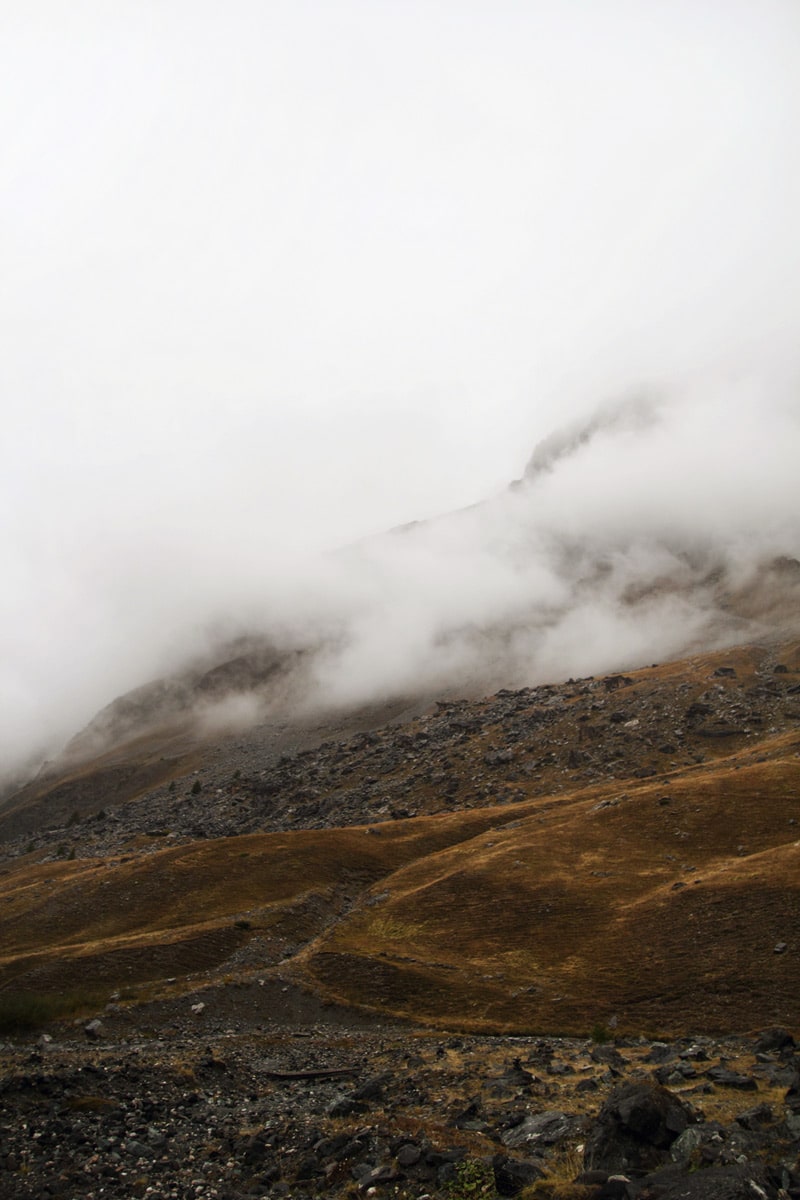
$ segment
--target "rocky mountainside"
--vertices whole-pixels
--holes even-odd
[[[112,705],[116,720],[113,744],[87,760],[75,747],[85,748],[111,720],[104,712],[68,748],[64,756],[0,804],[0,834],[11,853],[28,844],[45,847],[69,830],[70,849],[83,856],[102,838],[105,851],[117,848],[155,824],[169,826],[171,839],[335,826],[462,809],[630,777],[641,779],[688,768],[758,743],[765,733],[791,729],[800,715],[800,680],[795,642],[746,647],[641,670],[499,692],[479,700],[404,699],[342,714],[262,724],[234,735],[174,727],[170,718],[143,734],[140,721],[131,715],[133,737],[123,738],[124,714],[135,714],[143,703],[153,720],[155,684]],[[207,676],[232,678],[241,665],[228,663],[195,679],[195,690],[212,690]],[[185,679],[157,685],[171,715],[176,695],[189,691]]]

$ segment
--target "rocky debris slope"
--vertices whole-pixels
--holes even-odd
[[[5,854],[100,855],[132,849],[160,848],[165,838],[175,842],[248,833],[350,825],[517,801],[612,780],[672,776],[738,752],[765,753],[767,741],[800,724],[800,657],[795,644],[778,653],[767,648],[729,652],[687,662],[682,672],[666,667],[503,692],[484,700],[438,703],[432,711],[401,726],[387,725],[344,738],[331,737],[291,752],[275,750],[275,731],[268,727],[206,749],[191,772],[146,788],[133,802],[116,802],[113,779],[94,792],[91,774],[55,784],[29,813],[24,832],[14,835],[15,820],[0,813],[0,837],[5,824]],[[60,811],[63,820],[43,828],[43,817]],[[162,759],[162,775],[167,777],[169,763]]]
[[[225,1027],[232,1011],[216,990],[147,1010],[114,1006],[94,1022],[52,1031],[54,1037],[0,1048],[0,1194],[11,1200],[46,1197],[175,1200],[203,1197],[238,1200],[254,1196],[394,1197],[531,1196],[585,1200],[726,1199],[780,1200],[800,1196],[798,1070],[792,1037],[784,1030],[769,1030],[756,1042],[681,1039],[671,1044],[640,1039],[606,1043],[552,1038],[484,1038],[436,1035],[389,1026],[355,1030],[337,1023],[291,1024],[273,1020],[243,1030],[241,1020]]]

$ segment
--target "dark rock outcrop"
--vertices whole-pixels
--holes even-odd
[[[628,1082],[615,1089],[606,1101],[586,1142],[584,1154],[585,1166],[589,1169],[602,1169],[612,1172],[624,1172],[628,1170],[651,1170],[667,1160],[670,1146],[687,1127],[693,1118],[692,1110],[672,1093],[656,1083]]]

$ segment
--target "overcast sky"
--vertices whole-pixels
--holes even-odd
[[[323,0],[0,1],[0,359],[3,588],[0,597],[0,723],[13,746],[67,733],[101,704],[156,669],[164,648],[234,604],[240,582],[264,588],[286,559],[479,499],[521,474],[535,443],[563,423],[630,387],[686,388],[686,381],[759,379],[797,379],[800,302],[800,5],[794,0]]]

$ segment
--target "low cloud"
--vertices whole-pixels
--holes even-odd
[[[534,451],[523,481],[480,505],[370,541],[342,556],[338,566],[352,589],[339,643],[320,657],[316,676],[321,694],[348,703],[405,691],[529,684],[544,679],[634,666],[704,646],[713,646],[793,626],[794,575],[777,582],[774,561],[800,555],[800,491],[796,466],[800,449],[799,413],[788,392],[769,392],[751,382],[692,390],[654,402],[637,397],[603,405],[585,420],[547,438]],[[753,610],[754,589],[783,591],[784,609],[764,606],[763,622]]]
[[[466,509],[401,527],[326,554],[261,556],[242,544],[222,562],[199,541],[161,577],[148,569],[147,555],[126,567],[130,603],[120,605],[117,629],[107,612],[99,630],[111,653],[98,669],[96,653],[61,655],[45,708],[59,732],[77,732],[67,728],[70,694],[111,698],[149,675],[178,670],[176,691],[155,690],[115,711],[116,734],[131,730],[149,705],[155,720],[193,711],[203,735],[238,728],[263,720],[389,701],[394,698],[462,694],[632,667],[692,651],[797,628],[800,566],[800,409],[792,386],[748,379],[624,397],[602,405],[539,442],[522,479]],[[30,730],[22,730],[17,764],[38,749]],[[113,652],[127,636],[141,675],[136,679],[131,655]],[[100,721],[93,728],[102,737],[112,730]]]

